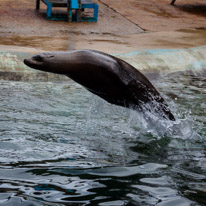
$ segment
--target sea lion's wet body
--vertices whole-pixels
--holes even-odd
[[[110,103],[142,111],[146,103],[150,104],[152,109],[163,117],[171,120],[175,120],[166,103],[159,93],[145,76],[132,66],[120,59],[104,53],[92,50],[76,50],[78,51],[66,52],[42,53],[24,60],[24,63],[28,66],[38,70],[66,75],[83,86],[88,90],[104,99]]]

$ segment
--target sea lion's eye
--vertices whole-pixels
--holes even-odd
[[[43,57],[39,55],[34,56],[33,57],[32,56],[33,60],[38,61],[42,61],[43,59]]]

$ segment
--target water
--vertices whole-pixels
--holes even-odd
[[[197,205],[206,205],[206,146],[205,142],[206,136],[206,105],[205,101],[206,89],[206,77],[203,69],[198,73],[177,73],[163,74],[157,79],[152,82],[164,96],[177,119],[175,123],[153,117],[148,120],[142,114],[123,108],[109,104],[88,92],[83,88],[70,80],[63,82],[22,82],[0,81],[0,205],[7,205],[93,205],[105,206],[138,205],[178,206]]]

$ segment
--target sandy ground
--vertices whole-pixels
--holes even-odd
[[[0,50],[22,51],[26,52],[35,53],[46,50],[60,50],[85,49],[95,49],[111,53],[124,53],[138,50],[162,48],[186,48],[206,45],[206,0],[177,0],[175,6],[171,6],[169,0],[152,0],[148,1],[138,0],[95,0],[99,5],[99,18],[97,23],[82,22],[80,23],[71,23],[64,21],[49,21],[45,19],[46,7],[42,2],[40,11],[35,11],[35,0],[0,0]],[[65,12],[66,8],[60,11]]]

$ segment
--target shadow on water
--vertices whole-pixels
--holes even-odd
[[[206,111],[205,96],[206,92],[205,77],[205,70],[203,69],[198,72],[188,72],[164,74],[152,80],[154,84],[168,102],[178,121],[172,123],[156,119],[148,122],[143,115],[124,108],[110,105],[87,92],[80,86],[71,81],[65,82],[17,82],[1,81],[0,114],[0,204],[5,205],[96,205],[104,206],[125,205],[156,205],[160,206],[187,205],[206,205],[206,175],[206,126],[205,117]]]

